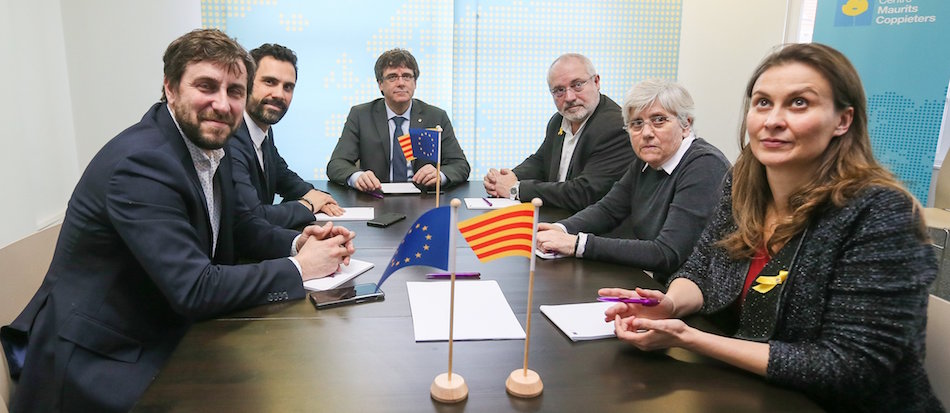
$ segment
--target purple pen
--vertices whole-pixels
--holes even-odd
[[[369,192],[366,192],[370,195],[378,199],[382,199],[384,198],[383,194],[373,191]]]
[[[656,299],[648,298],[629,298],[611,297],[607,297],[601,296],[596,300],[607,302],[616,302],[629,303],[640,304],[644,306],[655,306],[660,303]]]
[[[483,197],[484,198],[482,198],[485,203],[489,206],[493,206],[493,205],[488,199]]]
[[[456,278],[480,278],[480,272],[455,272]],[[431,273],[427,274],[427,278],[434,279],[446,279],[451,278],[451,274],[447,272],[438,272],[436,273]]]

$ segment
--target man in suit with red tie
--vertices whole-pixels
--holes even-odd
[[[297,56],[291,49],[275,44],[264,44],[250,52],[257,65],[254,81],[243,117],[244,121],[230,141],[234,179],[239,198],[257,215],[278,226],[286,228],[300,228],[313,221],[315,212],[323,212],[332,216],[339,216],[344,212],[329,194],[317,190],[290,169],[277,150],[272,126],[280,121],[289,109],[297,80]],[[284,202],[274,205],[275,195],[280,195]]]
[[[395,49],[384,52],[378,59],[375,66],[375,76],[383,98],[352,107],[339,140],[326,167],[329,180],[366,192],[379,190],[382,182],[412,182],[420,186],[433,187],[440,178],[442,188],[467,181],[470,170],[470,166],[455,136],[454,131],[445,111],[413,97],[419,73],[419,69],[415,59],[407,50]],[[407,133],[409,128],[420,129],[432,128],[442,126],[441,143],[441,174],[436,173],[435,164],[428,160],[418,158],[409,165],[398,145],[398,137]]]

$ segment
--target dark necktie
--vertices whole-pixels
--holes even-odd
[[[402,150],[398,139],[402,134],[401,126],[405,120],[405,118],[400,116],[396,116],[391,119],[394,121],[395,127],[392,140],[392,182],[406,182],[408,173],[407,162]]]
[[[269,146],[271,143],[271,138],[268,133],[265,137],[260,146],[262,155],[261,158],[262,163],[261,168],[262,175],[265,181],[265,187],[267,180],[268,176],[267,169],[267,164],[270,160],[268,155],[269,151]]]

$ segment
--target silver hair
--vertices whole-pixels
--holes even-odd
[[[639,113],[650,106],[655,102],[668,111],[675,114],[683,128],[689,127],[694,119],[694,102],[688,91],[680,84],[672,81],[660,79],[648,79],[635,85],[626,93],[622,105],[622,117],[625,125],[629,123],[633,114]]]
[[[595,69],[591,61],[586,56],[576,53],[565,53],[560,56],[549,66],[548,77],[548,83],[550,84],[552,72],[553,67],[560,61],[569,60],[578,60],[584,64],[588,76],[593,76],[597,74]]]

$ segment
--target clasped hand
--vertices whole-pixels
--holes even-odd
[[[491,168],[482,181],[488,195],[501,198],[508,198],[510,194],[510,188],[518,181],[518,177],[510,169],[504,168],[499,171],[493,168]]]
[[[345,265],[349,264],[350,258],[355,252],[355,247],[353,243],[356,233],[341,226],[334,226],[331,221],[322,226],[315,225],[307,226],[298,238],[296,246],[298,251],[296,258],[301,267],[303,280],[325,277],[338,271],[341,264]]]
[[[543,252],[548,253],[554,252],[566,256],[574,256],[576,252],[575,249],[577,242],[578,235],[569,234],[563,231],[560,226],[548,223],[538,223],[537,248]]]
[[[614,322],[616,336],[620,339],[633,345],[641,350],[648,351],[684,346],[692,329],[679,319],[673,318],[676,308],[675,303],[661,292],[656,290],[649,290],[638,288],[634,291],[618,288],[603,288],[598,291],[599,296],[605,296],[623,298],[652,298],[658,300],[659,304],[651,307],[632,303],[618,303],[608,308],[605,312],[605,322]]]
[[[330,194],[312,189],[303,197],[312,204],[315,212],[322,212],[330,216],[341,216],[345,211]]]

